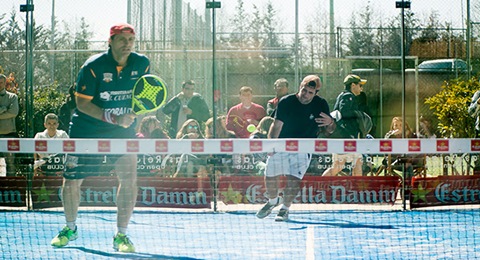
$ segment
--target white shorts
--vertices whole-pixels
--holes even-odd
[[[311,154],[305,153],[276,153],[267,158],[266,164],[265,177],[273,177],[283,175],[290,175],[302,180],[310,164],[311,158]]]

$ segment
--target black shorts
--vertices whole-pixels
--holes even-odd
[[[83,179],[87,177],[94,176],[111,176],[116,162],[122,155],[67,155],[65,170],[63,173],[63,177],[67,179]]]

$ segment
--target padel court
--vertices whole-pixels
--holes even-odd
[[[480,231],[478,224],[480,217],[480,209],[451,210],[387,211],[355,211],[351,210],[307,211],[291,211],[289,222],[274,222],[275,211],[268,217],[262,220],[256,218],[254,210],[227,212],[201,212],[135,211],[128,232],[136,248],[136,253],[128,254],[115,252],[112,248],[112,237],[115,230],[116,210],[81,210],[78,221],[79,238],[63,248],[51,248],[50,241],[64,225],[64,217],[62,211],[38,211],[34,212],[16,211],[0,211],[0,259],[7,259],[476,259],[480,258]]]

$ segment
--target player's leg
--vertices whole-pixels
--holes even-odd
[[[137,193],[137,159],[136,155],[123,155],[116,160],[115,165],[115,170],[119,183],[117,195],[117,233],[114,239],[114,249],[123,252],[134,252],[135,250],[133,244],[126,235],[128,224],[132,215],[136,203]]]
[[[290,206],[300,190],[301,182],[310,164],[311,160],[311,154],[289,154],[288,160],[289,166],[289,174],[287,174],[287,182],[284,193],[284,200],[283,204],[276,217],[275,216],[275,221],[284,221],[288,220],[289,210]]]
[[[302,180],[297,177],[289,175],[285,177],[287,177],[287,181],[286,186],[284,192],[284,198],[283,205],[287,208],[289,208],[300,190],[300,185]]]
[[[284,174],[288,169],[288,160],[286,160],[286,154],[277,153],[267,158],[265,173],[265,177],[264,181],[266,189],[266,196],[268,200],[267,203],[255,214],[259,218],[264,218],[268,216],[272,211],[275,207],[282,203],[282,199],[278,195],[279,182],[280,176]]]
[[[70,179],[64,178],[62,190],[62,200],[66,222],[66,226],[51,240],[51,245],[57,247],[62,247],[67,245],[71,241],[77,239],[78,235],[76,221],[78,214],[78,210],[80,203],[80,189],[83,179]]]

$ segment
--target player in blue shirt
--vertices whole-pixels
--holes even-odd
[[[77,107],[71,121],[70,138],[135,138],[135,116],[132,112],[132,94],[134,85],[138,78],[149,73],[150,62],[146,56],[133,52],[135,37],[134,28],[128,24],[116,24],[110,28],[109,48],[107,52],[95,55],[88,59],[82,67],[78,76],[75,95]],[[113,244],[114,249],[121,252],[135,252],[134,245],[126,235],[127,227],[136,203],[137,191],[136,179],[137,175],[137,155],[127,154],[111,157],[119,183],[116,201],[117,207],[117,232],[114,237]],[[78,237],[76,222],[80,200],[80,187],[84,177],[98,174],[98,170],[103,156],[85,156],[78,156],[78,167],[66,170],[64,174],[63,195],[63,203],[66,220],[66,225],[51,242],[51,246],[62,247]]]

